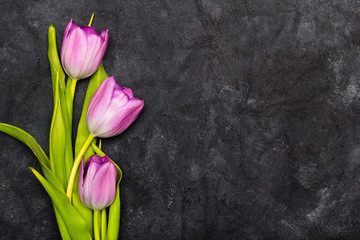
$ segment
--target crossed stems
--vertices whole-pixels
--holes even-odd
[[[82,147],[79,152],[75,160],[71,171],[67,189],[66,192],[66,193],[71,203],[71,200],[74,184],[78,168],[80,164],[82,158],[84,154],[88,148],[95,136],[91,134],[90,134]]]

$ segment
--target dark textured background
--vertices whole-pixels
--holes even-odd
[[[0,0],[0,121],[15,125],[31,133],[48,153],[48,135],[53,107],[50,72],[47,57],[47,28],[51,23],[57,28],[59,47],[64,28],[72,17],[78,25],[87,25],[92,11],[96,14],[93,26],[99,30],[110,29],[109,45],[103,63],[109,75],[113,75],[121,85],[132,88],[136,96],[145,100],[145,108],[139,118],[127,131],[115,138],[104,140],[104,149],[122,168],[124,176],[121,186],[122,214],[120,235],[122,239],[332,239],[359,239],[360,233],[360,1],[340,0],[327,1],[265,0],[190,0],[178,1],[156,0],[150,1],[132,0],[110,1],[46,1]],[[58,239],[59,235],[51,203],[45,191],[27,167],[39,168],[36,158],[23,144],[4,134],[0,134],[0,239]],[[75,119],[79,119],[79,114],[88,81],[84,79],[78,84],[75,107]]]

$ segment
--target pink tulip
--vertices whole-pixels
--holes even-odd
[[[117,84],[113,77],[109,77],[103,81],[93,96],[89,104],[87,112],[87,123],[90,133],[95,136],[105,138],[114,136],[120,134],[133,123],[138,116],[144,105],[144,101],[136,98],[130,88],[124,88]]]
[[[101,157],[98,155],[92,155],[84,166],[84,159],[82,159],[80,168],[79,183],[79,194],[82,201],[86,206],[96,211],[101,210],[111,205],[115,198],[116,186],[117,170],[115,166],[107,156]]]
[[[101,63],[108,43],[108,30],[102,31],[100,36],[94,28],[87,26],[78,27],[72,19],[68,24],[65,29],[63,41],[62,45],[61,56],[62,65],[66,73],[73,79],[77,80],[86,78],[92,75],[97,69]]]

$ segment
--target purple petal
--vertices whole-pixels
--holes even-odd
[[[95,60],[101,48],[102,44],[102,38],[97,35],[91,34],[87,36],[87,45],[88,47],[85,58],[84,57],[84,62],[83,66],[81,70],[81,74],[82,78],[85,78],[91,76],[96,70],[99,66],[101,62],[99,63],[95,62]]]
[[[96,68],[94,67],[93,71],[97,71],[96,70],[101,63],[103,59],[108,43],[108,30],[105,30],[101,32],[100,36],[103,40],[102,45],[100,49],[97,53],[95,58],[94,59],[94,65],[92,66],[97,66]]]
[[[78,27],[73,20],[72,18],[69,23],[67,25],[64,32],[64,38],[68,37],[69,33],[74,29]]]
[[[111,137],[120,134],[130,126],[132,122],[134,122],[137,117],[142,109],[144,105],[144,101],[136,98],[133,98],[124,106],[120,108],[115,111],[108,111],[103,117],[104,119],[102,123],[99,127],[99,132],[97,136],[106,138],[107,137]]]
[[[88,126],[91,134],[97,135],[96,134],[95,130],[96,131],[98,127],[98,126],[102,124],[102,119],[107,110],[112,98],[113,90],[116,84],[115,79],[112,77],[108,77],[110,78],[105,79],[101,85],[99,87],[93,96],[89,104],[86,117]]]
[[[84,158],[83,156],[80,164],[79,182],[78,187],[80,198],[81,198],[83,202],[84,201],[83,199],[83,195],[84,191],[83,187],[84,167]]]
[[[92,185],[91,202],[93,210],[100,210],[110,205],[113,201],[115,196],[116,186],[116,180],[117,172],[116,168],[112,162],[108,161],[101,166],[93,180]]]
[[[64,68],[66,67],[65,62],[65,58],[68,51],[67,51],[69,47],[69,33],[78,27],[74,22],[72,19],[71,20],[67,25],[65,29],[64,34],[61,51],[61,60]]]
[[[125,93],[123,90],[123,88],[118,84],[115,85],[112,97],[111,102],[108,108],[108,112],[112,112],[128,103],[130,99],[129,98]]]
[[[76,79],[82,79],[88,77],[94,73],[97,69],[101,63],[108,43],[108,30],[102,31],[100,36],[94,28],[87,26],[78,27],[72,19],[68,24],[65,29],[62,46],[61,57],[62,64],[65,71],[71,78]]]
[[[87,162],[89,163],[87,171],[86,170],[83,184],[83,201],[87,206],[91,205],[91,195],[93,191],[94,191],[92,187],[93,183],[93,180],[96,175],[98,170],[101,168],[102,164],[97,161],[90,161],[91,159]]]
[[[91,34],[98,35],[98,32],[92,27],[86,26],[82,26],[81,28],[87,35]]]
[[[134,95],[131,89],[129,88],[127,88],[123,87],[123,90],[124,92],[128,97],[130,99],[134,98]]]
[[[92,155],[88,160],[85,165],[84,170],[85,174],[84,178],[85,177],[88,171],[89,165],[93,163],[95,163],[99,165],[101,165],[103,162],[102,157],[96,154],[94,155]]]
[[[127,105],[127,115],[123,120],[116,132],[116,136],[117,135],[121,133],[127,129],[136,119],[141,111],[144,105],[144,101],[136,98],[132,98]]]
[[[103,30],[100,34],[101,37],[103,38],[104,42],[107,42],[108,38],[108,33],[109,29],[105,29],[107,30]]]
[[[69,36],[68,42],[66,44],[63,51],[65,51],[64,56],[62,60],[63,66],[68,75],[75,79],[79,79],[81,71],[81,69],[84,63],[84,58],[86,54],[87,48],[87,40],[85,32],[83,31],[78,27],[77,28],[73,30]]]

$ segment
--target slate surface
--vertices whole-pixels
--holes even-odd
[[[118,1],[41,1],[0,0],[0,121],[15,125],[31,133],[48,153],[48,135],[52,112],[52,96],[50,72],[47,57],[47,29],[50,24],[56,25],[59,47],[64,27],[72,17],[78,25],[86,25],[92,12],[96,12],[93,27],[99,30],[109,29],[110,38],[104,64],[109,75],[113,75],[121,85],[132,88],[137,96],[145,100],[145,108],[136,123],[118,137],[104,140],[104,149],[121,167],[124,173],[121,189],[122,211],[120,239],[359,239],[360,231],[360,56],[360,1],[337,0],[329,1],[263,0],[239,1],[235,0],[151,1],[126,0]],[[36,158],[23,144],[4,134],[0,134],[0,239],[56,239],[60,238],[49,197],[27,167],[39,168]],[[77,88],[74,120],[78,119],[88,80],[82,80]]]

